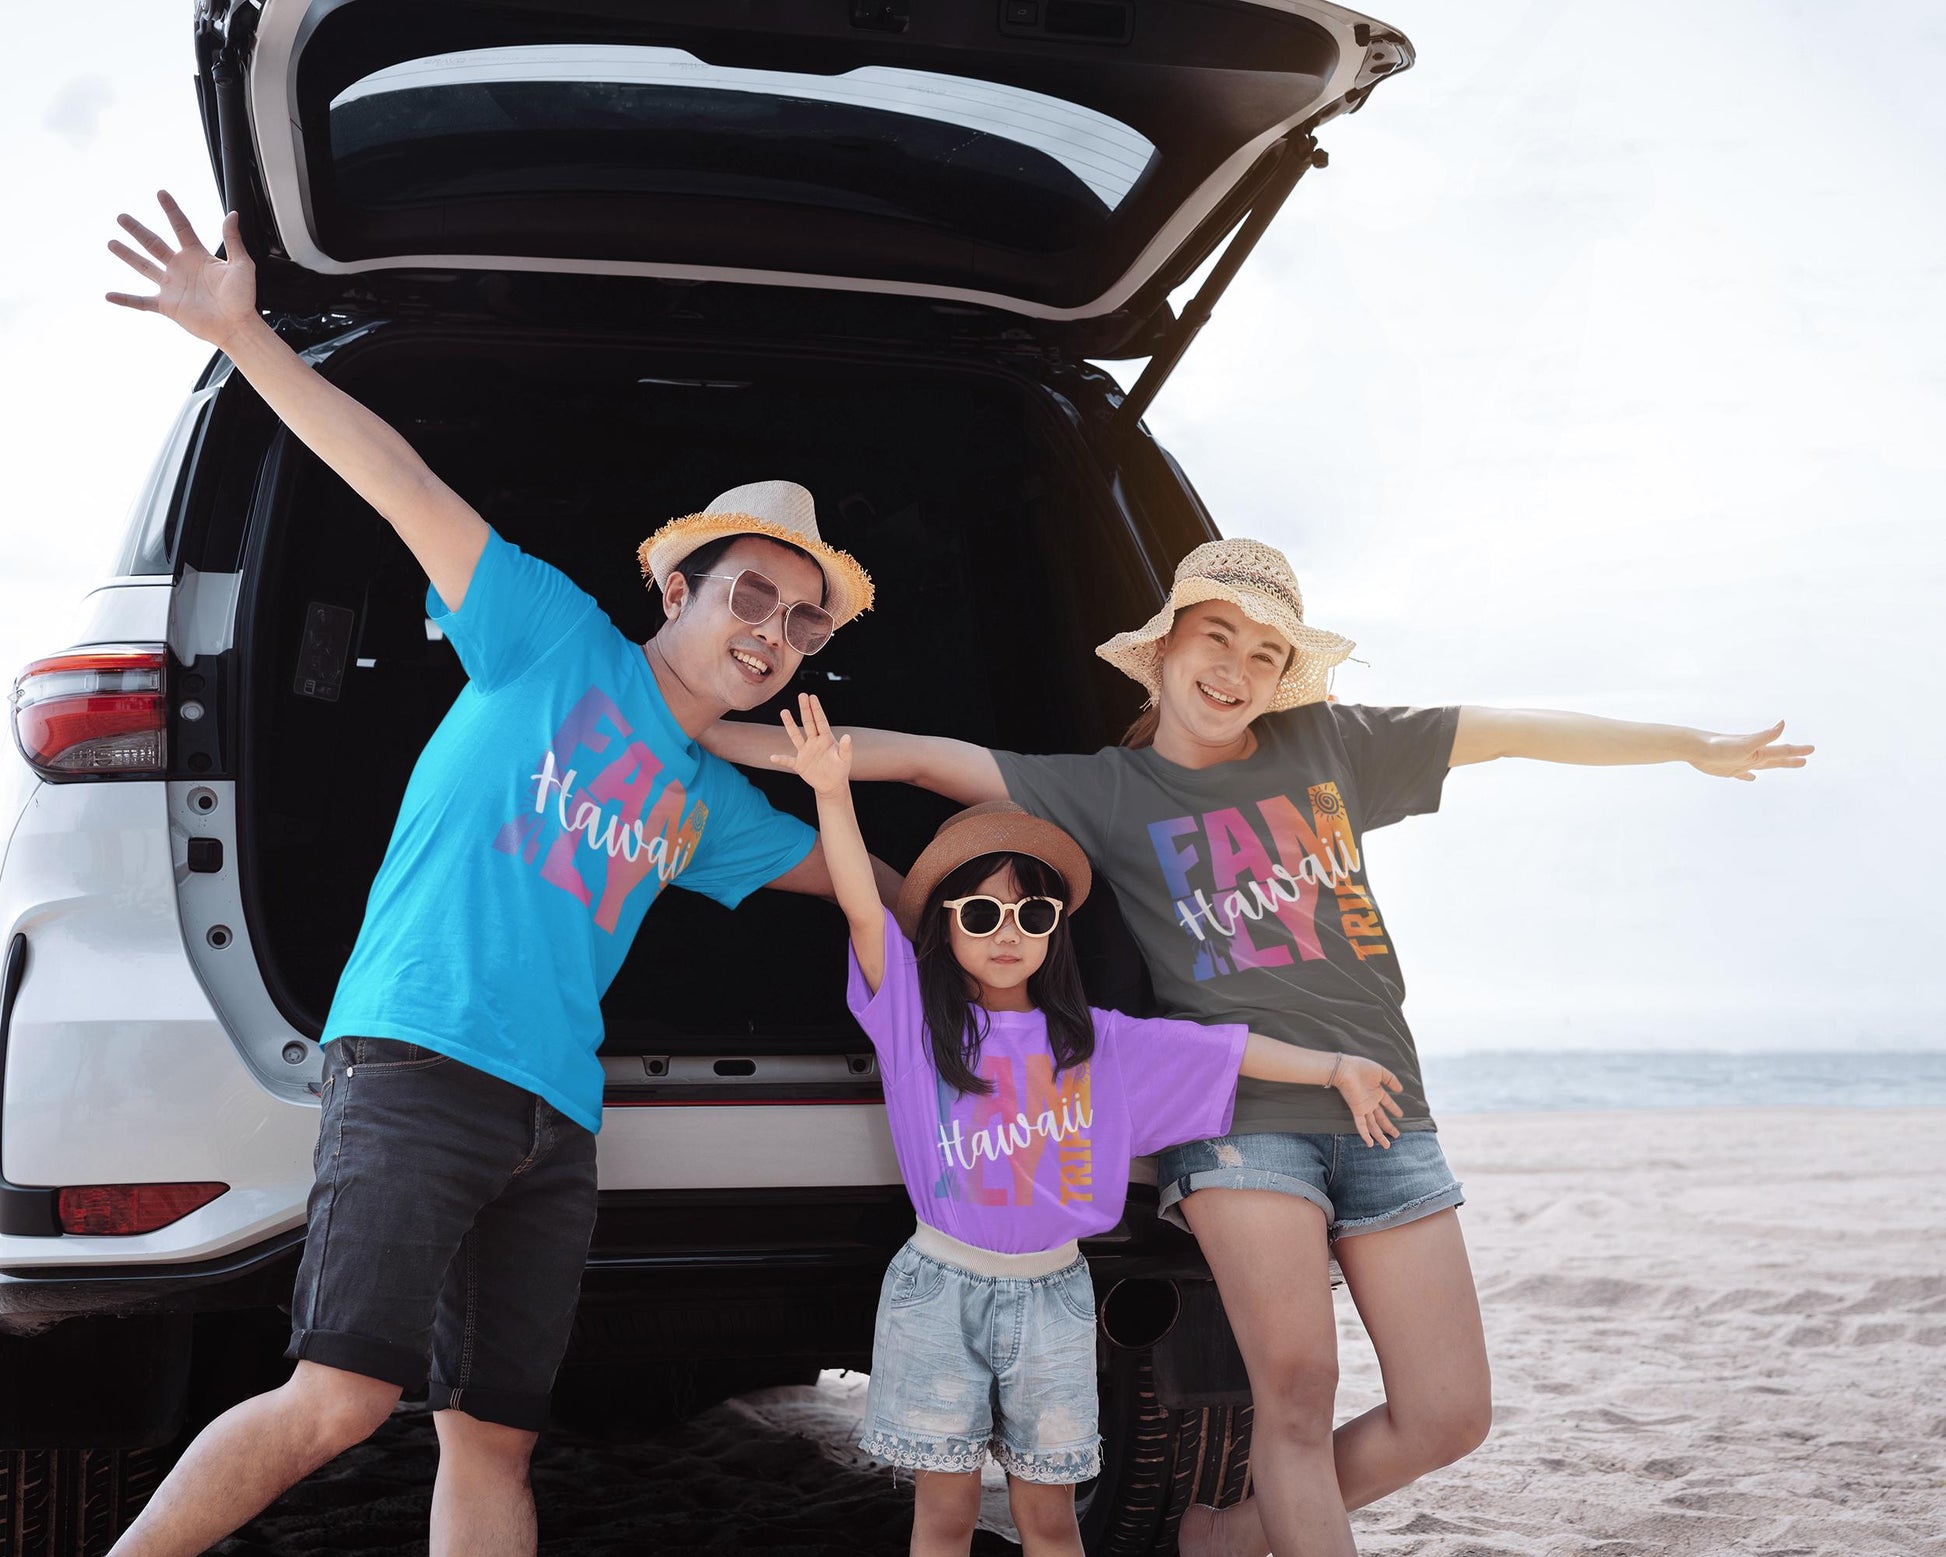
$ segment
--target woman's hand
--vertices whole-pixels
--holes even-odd
[[[1338,1065],[1333,1084],[1350,1109],[1359,1134],[1366,1144],[1389,1148],[1390,1140],[1401,1134],[1391,1120],[1402,1116],[1402,1110],[1388,1093],[1400,1093],[1403,1084],[1388,1069],[1367,1058],[1346,1054]]]
[[[781,720],[794,749],[790,755],[773,755],[770,760],[778,766],[791,768],[821,796],[840,794],[848,787],[851,763],[851,737],[834,738],[818,698],[809,694],[799,694],[799,712],[802,728],[787,708],[781,712]]]
[[[1814,747],[1786,745],[1779,742],[1785,723],[1780,721],[1767,730],[1746,735],[1725,735],[1699,732],[1702,751],[1689,759],[1694,767],[1707,774],[1751,782],[1759,771],[1782,768],[1802,768]]]
[[[109,303],[141,311],[159,312],[196,337],[222,350],[241,327],[258,322],[254,266],[242,245],[238,220],[234,211],[223,218],[222,233],[227,259],[218,259],[205,249],[186,216],[166,190],[156,196],[178,242],[176,249],[125,212],[117,222],[146,252],[146,257],[118,240],[111,240],[107,248],[131,268],[160,289],[154,297],[108,292]]]

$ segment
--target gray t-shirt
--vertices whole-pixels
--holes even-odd
[[[1409,709],[1318,703],[1262,717],[1255,726],[1260,746],[1250,758],[1199,770],[1174,765],[1151,749],[1106,748],[1092,755],[994,754],[1012,800],[1071,832],[1112,887],[1146,963],[1162,1014],[1206,1022],[1236,1022],[1297,1045],[1366,1056],[1392,1069],[1403,1083],[1401,1129],[1432,1130],[1413,1040],[1402,1013],[1405,983],[1362,858],[1364,833],[1438,807],[1457,725],[1458,708]],[[1237,1133],[1353,1131],[1350,1113],[1335,1090],[1241,1079],[1232,1129]]]

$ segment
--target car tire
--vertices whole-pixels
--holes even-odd
[[[1174,1409],[1162,1403],[1157,1392],[1151,1353],[1110,1347],[1099,1379],[1103,1462],[1102,1476],[1078,1490],[1077,1502],[1085,1548],[1094,1557],[1144,1557],[1175,1552],[1178,1523],[1191,1502],[1228,1506],[1248,1494],[1252,1411],[1247,1403]]]
[[[7,1557],[93,1557],[105,1553],[141,1510],[167,1470],[168,1454],[164,1449],[112,1449],[17,1450],[0,1452],[0,1553]]]

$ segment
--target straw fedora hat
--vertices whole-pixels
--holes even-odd
[[[1071,914],[1087,900],[1093,874],[1085,852],[1067,832],[1010,801],[991,801],[967,808],[946,819],[907,874],[893,913],[908,937],[916,937],[919,917],[929,897],[940,882],[960,866],[988,854],[1013,853],[1034,858],[1058,872],[1066,882],[1065,912]]]
[[[1273,712],[1323,700],[1328,691],[1328,671],[1348,657],[1356,644],[1341,635],[1304,625],[1301,592],[1287,560],[1279,550],[1255,540],[1237,538],[1211,541],[1195,547],[1178,563],[1170,596],[1161,609],[1143,626],[1120,634],[1096,648],[1097,655],[1147,688],[1151,706],[1159,699],[1162,644],[1181,608],[1220,599],[1237,606],[1251,621],[1281,633],[1296,651],[1268,706]]]
[[[874,591],[870,576],[851,555],[826,543],[819,533],[812,494],[800,484],[786,481],[762,481],[738,486],[717,496],[704,510],[668,521],[640,544],[638,555],[644,577],[665,590],[669,576],[691,552],[706,543],[724,537],[755,535],[794,546],[813,556],[826,578],[825,608],[840,627],[871,607]]]

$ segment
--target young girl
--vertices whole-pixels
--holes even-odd
[[[968,1553],[980,1503],[979,1469],[990,1451],[1008,1473],[1010,1505],[1028,1557],[1082,1557],[1073,1486],[1099,1473],[1093,1286],[1076,1241],[1120,1221],[1132,1157],[1229,1130],[1238,1075],[1337,1088],[1368,1144],[1390,1145],[1398,1079],[1370,1059],[1305,1049],[1229,1026],[1138,1019],[1087,1007],[1066,926],[1092,882],[1087,858],[1068,833],[1006,801],[972,807],[948,820],[912,868],[892,916],[882,907],[849,796],[850,739],[834,740],[817,698],[800,696],[800,725],[782,714],[794,752],[779,758],[815,789],[827,864],[852,940],[848,1001],[878,1053],[894,1147],[920,1225],[891,1263],[880,1296],[863,1449],[916,1475],[914,1557]]]

